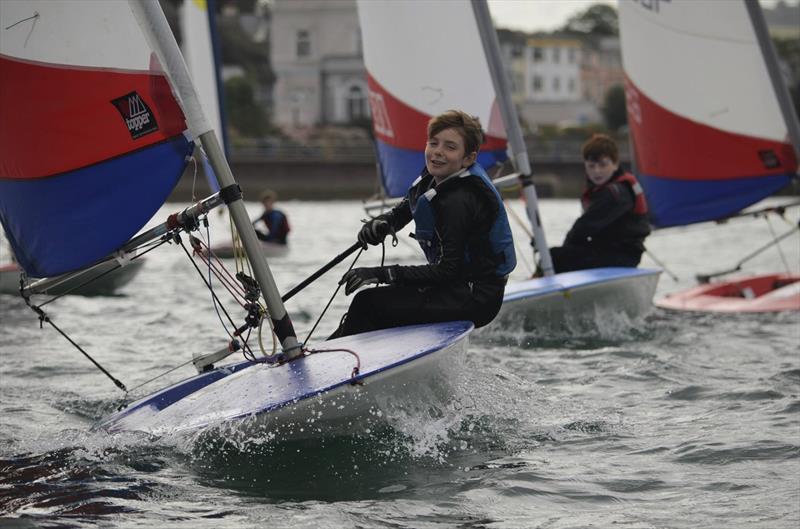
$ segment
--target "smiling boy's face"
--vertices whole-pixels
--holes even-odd
[[[604,156],[597,160],[585,160],[584,164],[587,176],[594,185],[602,185],[609,181],[613,175],[617,170],[619,166],[619,162],[613,162],[610,157]]]
[[[478,154],[474,152],[467,154],[465,150],[465,142],[461,134],[454,127],[443,130],[429,138],[425,150],[426,169],[439,182],[448,176],[473,164]]]

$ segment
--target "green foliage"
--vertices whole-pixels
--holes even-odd
[[[225,82],[225,110],[229,127],[235,129],[235,132],[242,136],[257,138],[262,137],[269,132],[269,122],[263,108],[255,102],[253,86],[249,80],[243,77],[234,77]]]
[[[568,32],[596,36],[615,36],[619,34],[619,28],[617,11],[614,7],[607,4],[594,4],[585,10],[569,18],[562,30]]]
[[[621,85],[616,85],[609,89],[605,96],[603,110],[603,114],[606,125],[609,130],[615,131],[627,124],[626,99],[624,89]]]

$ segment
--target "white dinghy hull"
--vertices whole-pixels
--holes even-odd
[[[222,367],[186,380],[132,403],[125,409],[102,420],[96,427],[110,432],[139,431],[157,435],[196,432],[209,427],[234,428],[239,432],[258,431],[280,439],[301,439],[363,432],[378,421],[382,421],[395,403],[401,406],[417,393],[436,396],[444,404],[448,397],[445,371],[466,348],[469,334],[473,327],[472,322],[448,322],[380,330],[332,340],[316,345],[311,349],[348,349],[359,355],[361,366],[359,375],[351,376],[357,358],[345,351],[315,353],[280,366],[263,363],[241,362]]]
[[[598,315],[604,315],[613,309],[616,315],[623,314],[631,320],[644,316],[652,309],[652,301],[661,270],[618,267],[610,267],[560,273],[552,276],[511,283],[506,287],[503,305],[492,326],[521,326],[524,331],[564,325],[594,324]]]

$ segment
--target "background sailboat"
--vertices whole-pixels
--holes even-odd
[[[652,223],[660,228],[724,219],[784,188],[798,173],[797,153],[800,146],[800,128],[778,68],[777,62],[757,0],[700,0],[653,3],[620,2],[619,16],[629,121],[638,178],[645,190],[652,212]],[[730,311],[800,310],[800,278],[797,274],[783,273],[731,280],[673,295],[658,303],[669,308]],[[741,264],[726,272],[737,271]]]
[[[224,116],[224,91],[220,68],[221,54],[216,24],[217,1],[213,0],[184,0],[180,12],[182,43],[182,52],[198,94],[199,99],[213,126],[219,142],[224,151],[228,155],[228,144]],[[243,255],[241,248],[230,241],[212,245],[211,249],[215,256],[221,258],[230,258]],[[289,246],[260,240],[261,252],[268,258],[285,257],[289,252]],[[219,187],[213,170],[206,159],[202,157],[204,170],[212,190],[217,191]]]
[[[496,185],[522,186],[529,220],[545,274],[542,278],[508,282],[503,307],[493,326],[513,319],[528,328],[549,323],[559,326],[566,321],[592,320],[598,312],[640,316],[650,309],[660,271],[647,269],[608,268],[553,274],[545,234],[540,225],[537,198],[530,178],[531,170],[501,59],[496,34],[484,1],[460,2],[431,0],[424,3],[359,0],[358,7],[370,93],[369,97],[382,182],[388,197],[401,197],[424,165],[427,120],[446,110],[456,107],[479,117],[487,135],[478,160],[492,174],[495,165],[508,159],[506,151],[509,144],[517,174],[497,181]],[[441,25],[446,20],[449,28],[458,28],[457,39]],[[421,37],[409,39],[409,31]],[[526,247],[528,242],[515,241]]]
[[[267,426],[271,432],[302,437],[325,436],[336,423],[348,428],[368,425],[367,414],[379,421],[381,403],[393,402],[435,382],[443,389],[439,367],[465,348],[472,323],[456,322],[391,329],[342,338],[310,350],[300,344],[252,228],[239,190],[216,137],[204,115],[182,56],[156,0],[113,2],[46,0],[35,2],[9,0],[0,8],[0,77],[0,108],[4,108],[0,185],[0,217],[25,271],[42,275],[68,274],[119,252],[167,241],[183,246],[179,233],[196,230],[211,209],[226,203],[248,255],[254,278],[239,278],[245,290],[245,323],[220,351],[194,360],[201,374],[133,402],[128,407],[104,419],[99,426],[109,430],[136,430],[154,433],[194,430],[212,425]],[[221,185],[220,191],[130,239],[161,206],[188,162],[195,140],[201,144]],[[216,369],[213,365],[246,344],[250,331],[268,318],[283,352],[272,358],[254,358]],[[52,231],[42,229],[41,219],[56,212],[61,215]],[[29,303],[40,319],[64,334],[39,306]],[[64,127],[45,127],[45,118],[65,121]],[[37,151],[54,153],[54,157],[30,156]],[[41,99],[58,86],[58,97]],[[126,386],[102,369],[123,391]],[[43,205],[32,199],[49,196]],[[101,230],[102,236],[86,237]]]

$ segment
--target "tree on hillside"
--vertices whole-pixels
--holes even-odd
[[[562,30],[566,32],[597,36],[614,36],[618,35],[619,31],[618,17],[616,9],[612,6],[607,4],[594,4],[585,10],[569,18]]]
[[[270,131],[269,121],[262,107],[255,102],[253,86],[251,82],[244,77],[234,77],[224,82],[225,98],[225,109],[229,126],[234,129],[242,136],[259,138]]]
[[[603,112],[605,123],[609,130],[615,131],[627,123],[626,100],[624,89],[621,85],[615,85],[606,92],[604,101]]]

